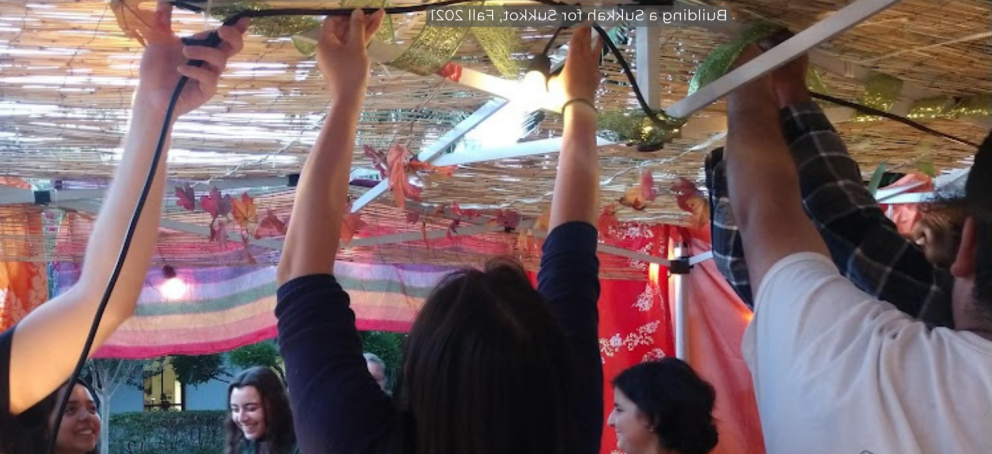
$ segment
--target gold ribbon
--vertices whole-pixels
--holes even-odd
[[[597,115],[597,132],[605,138],[614,142],[630,144],[641,143],[649,144],[668,143],[674,139],[680,137],[682,125],[687,121],[668,116],[662,112],[657,113],[661,119],[664,127],[658,125],[642,112],[607,111]]]
[[[866,90],[860,101],[863,105],[887,112],[894,106],[902,89],[903,83],[901,79],[886,74],[875,72],[871,72],[866,82]],[[858,112],[852,119],[852,121],[874,121],[880,117]]]

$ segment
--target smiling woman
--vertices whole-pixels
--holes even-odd
[[[78,383],[73,386],[69,400],[57,434],[55,454],[86,454],[95,453],[102,426],[102,421],[98,413],[98,408],[92,391],[85,385]],[[67,388],[63,387],[59,392],[60,395]]]
[[[254,367],[244,371],[234,378],[229,387],[229,402],[230,417],[225,421],[226,441],[225,454],[299,454],[294,433],[292,416],[284,384],[271,369],[264,367]]]

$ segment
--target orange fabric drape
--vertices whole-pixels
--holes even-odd
[[[0,262],[0,331],[8,329],[22,319],[25,315],[48,299],[47,276],[45,263],[20,261],[18,262]],[[43,224],[41,210],[23,205],[0,206],[0,247],[6,256],[11,256],[29,258],[38,254],[31,249],[39,243],[27,239],[41,237]],[[24,181],[15,179],[0,178],[0,186],[13,187],[21,189],[31,188]]]
[[[688,328],[687,341],[687,360],[697,372],[714,386],[717,395],[714,414],[719,434],[719,443],[711,454],[765,454],[765,449],[761,425],[749,369],[742,356],[741,345],[743,334],[752,316],[752,312],[746,307],[716,268],[713,260],[707,260],[694,267],[686,279]],[[706,240],[699,239],[698,232],[687,232],[683,230],[683,236],[689,237],[689,253],[694,257],[712,249],[706,234]]]

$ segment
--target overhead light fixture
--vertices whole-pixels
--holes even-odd
[[[169,265],[165,265],[162,269],[162,273],[165,280],[159,287],[159,290],[167,300],[178,300],[184,298],[188,291],[188,286],[178,275],[175,269]]]

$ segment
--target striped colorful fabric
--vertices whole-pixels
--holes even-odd
[[[137,359],[179,354],[192,355],[222,352],[244,345],[275,337],[276,267],[225,267],[214,268],[177,269],[178,278],[188,285],[185,297],[174,301],[167,299],[159,288],[166,281],[159,270],[153,270],[149,275],[134,316],[118,329],[94,356]],[[359,330],[408,331],[417,311],[436,282],[453,269],[420,265],[383,265],[340,262],[335,267],[335,276],[351,296]],[[78,279],[79,267],[72,263],[59,263],[56,268],[55,292],[60,294]]]

